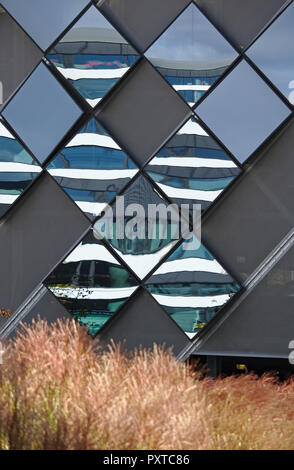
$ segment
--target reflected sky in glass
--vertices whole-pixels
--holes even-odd
[[[13,0],[1,0],[2,4],[8,11],[43,50],[46,50],[63,31],[86,6],[90,2],[87,0]]]
[[[145,55],[159,71],[183,97],[191,105],[195,103],[224,72],[237,56],[238,54],[226,40],[205,17],[195,5],[191,4],[147,51]]]
[[[90,334],[95,335],[100,329],[112,316],[117,310],[130,296],[137,289],[137,284],[134,278],[123,268],[102,243],[94,237],[92,232],[89,232],[83,240],[66,258],[53,272],[46,280],[45,284],[55,296],[80,323],[87,326]]]
[[[236,282],[216,260],[211,254],[203,245],[198,243],[198,247],[194,247],[195,241],[195,237],[190,240],[183,242],[154,273],[145,283],[145,286],[157,301],[182,329],[187,335],[191,338],[200,330],[239,289],[240,287]]]
[[[126,41],[93,5],[59,42],[48,52],[47,57],[63,76],[69,80],[72,85],[76,88],[93,108],[134,64],[139,58],[138,54],[130,44]]]
[[[202,211],[208,208],[213,201],[217,198],[226,187],[241,171],[232,160],[216,142],[213,138],[208,135],[205,131],[197,122],[196,118],[191,118],[188,122],[184,124],[165,146],[157,154],[149,163],[145,168],[149,175],[160,187],[171,200],[179,205],[188,204],[191,211],[193,204],[201,204]]]
[[[116,252],[141,280],[143,279],[170,250],[178,240],[177,231],[179,226],[176,217],[176,212],[172,209],[172,215],[165,216],[165,212],[160,215],[156,214],[148,218],[148,210],[151,209],[151,205],[162,205],[165,209],[168,204],[158,193],[145,177],[139,176],[127,189],[123,194],[124,198],[124,207],[128,209],[124,213],[120,208],[120,203],[116,202],[112,205],[113,219],[111,217],[112,213],[108,210],[104,216],[95,223],[94,230],[109,243]],[[133,204],[140,205],[140,212],[136,212]],[[113,230],[107,230],[109,224]],[[121,230],[124,235],[120,238]],[[124,217],[120,218],[123,213]]]
[[[255,63],[261,70],[285,96],[289,99],[290,103],[294,104],[294,50],[293,46],[294,34],[293,26],[294,22],[294,4],[292,3],[249,49],[246,53]]]
[[[37,163],[1,122],[0,123],[0,217],[2,217],[5,213],[27,187],[39,174],[42,170]]]
[[[2,113],[7,121],[30,149],[39,162],[43,163],[56,146],[81,115],[82,111],[43,63],[41,63],[8,104]]]
[[[137,167],[129,157],[125,154],[114,140],[109,135],[103,127],[93,117],[53,160],[49,164],[46,169],[76,203],[84,213],[92,219],[99,215],[104,208],[125,185],[135,176],[138,171]]]
[[[243,60],[195,110],[196,113],[216,135],[242,164],[263,142],[287,117],[291,113],[289,109],[250,66]]]

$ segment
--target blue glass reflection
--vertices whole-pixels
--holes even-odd
[[[0,121],[0,217],[4,215],[5,213],[27,187],[38,175],[42,170],[37,163],[26,151],[22,146]]]
[[[215,259],[211,254],[203,245],[199,244],[194,237],[189,241],[183,242],[146,282],[146,287],[156,300],[185,332],[191,338],[197,333],[240,288],[238,284]]]
[[[84,212],[92,219],[101,213],[107,203],[109,203],[118,192],[134,177],[138,170],[133,161],[126,155],[98,122],[93,117],[53,160],[49,164],[46,169]]]
[[[217,198],[226,187],[241,171],[232,160],[204,130],[197,122],[196,118],[191,118],[159,152],[150,162],[146,167],[148,174],[161,188],[169,198],[180,206],[182,204],[188,204],[192,210],[192,204],[201,204],[202,211],[208,208],[213,201]]]
[[[227,68],[237,57],[237,53],[227,41],[204,16],[198,9],[195,4],[191,4],[147,51],[145,55],[157,69],[174,88],[190,105],[194,105],[206,92],[215,81],[224,73]]]
[[[94,237],[91,231],[83,240],[54,271],[46,280],[45,284],[55,296],[79,322],[87,326],[90,334],[95,335],[100,329],[112,316],[137,288],[137,284],[133,277],[122,267],[101,242]]]
[[[145,177],[139,176],[127,189],[123,194],[124,198],[123,202],[124,208],[131,209],[132,205],[136,204],[135,211],[128,215],[124,210],[123,215],[117,201],[112,205],[111,210],[105,211],[105,215],[102,219],[98,220],[94,226],[94,231],[106,240],[121,258],[133,271],[142,280],[171,249],[179,238],[178,233],[179,229],[179,225],[176,211],[164,212],[168,205],[166,201],[162,198]],[[161,205],[162,212],[151,213],[153,207],[158,207]],[[136,222],[128,232],[132,221]],[[123,236],[119,235],[123,232]]]
[[[90,105],[94,107],[133,65],[138,59],[138,54],[118,32],[113,27],[93,5],[60,41],[48,52],[47,57],[70,82],[87,101]]]

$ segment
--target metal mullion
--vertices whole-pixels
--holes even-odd
[[[242,54],[246,54],[246,53],[251,46],[263,35],[263,33],[267,31],[270,27],[284,12],[293,2],[293,0],[286,0],[285,2],[276,13],[265,25],[261,30],[253,39],[249,44],[250,45],[246,46],[242,52]]]
[[[96,2],[91,0],[91,3],[97,10],[107,21],[127,42],[129,44],[133,47],[134,51],[138,53],[139,56],[142,56],[142,52],[138,51],[136,47],[133,45],[132,41],[128,39],[125,35],[120,29],[121,28],[112,22],[112,20],[107,17],[103,11],[98,8],[98,2]]]
[[[251,58],[244,53],[243,58],[251,67],[264,81],[268,86],[280,99],[293,113],[294,109],[294,105],[289,102],[289,101],[281,91],[274,84],[265,74],[255,63]]]
[[[17,198],[9,207],[6,211],[0,218],[0,226],[8,220],[8,219],[11,215],[11,212],[15,209],[16,209],[18,204],[22,202],[24,197],[27,193],[30,188],[35,184],[44,173],[44,169],[41,168],[41,172],[34,178],[31,181],[21,193]]]
[[[92,338],[95,346],[100,343],[99,342],[99,335],[105,331],[116,318],[118,318],[123,308],[125,308],[125,305],[129,303],[137,294],[142,288],[142,286],[138,285],[135,289],[133,293],[126,299],[123,302],[112,315],[102,326],[95,334],[96,335],[91,335]]]
[[[91,227],[92,223],[92,221],[84,212],[78,205],[75,200],[73,200],[69,194],[65,191],[64,187],[55,180],[55,179],[46,168],[44,168],[42,173],[46,174],[46,176],[50,178],[58,187],[63,193],[70,202],[71,200],[71,203],[75,205],[75,206],[78,210],[83,218],[85,218],[89,225],[89,229]]]
[[[49,52],[49,50],[53,48],[56,44],[60,43],[59,42],[65,34],[67,34],[76,22],[78,22],[81,17],[89,10],[92,5],[92,4],[91,0],[89,0],[88,3],[82,10],[70,23],[60,34],[44,51],[44,55]]]
[[[168,24],[155,38],[146,48],[142,50],[142,54],[145,54],[148,50],[148,49],[152,47],[155,42],[166,32],[169,28],[182,14],[193,2],[194,1],[190,0],[190,2],[185,6],[181,10]],[[144,57],[146,58],[145,55]]]
[[[118,89],[124,84],[126,84],[128,79],[136,68],[141,63],[144,58],[143,56],[138,54],[138,59],[125,73],[107,92],[95,106],[92,110],[96,114],[97,118],[104,108],[115,96],[120,90]]]
[[[142,286],[145,291],[152,299],[152,300],[156,302],[156,303],[164,314],[172,321],[177,328],[186,338],[187,342],[191,343],[192,340],[173,318],[163,307],[155,298],[154,295],[149,292],[145,285],[143,286]],[[187,345],[190,346],[190,344]]]
[[[82,233],[74,243],[66,252],[53,266],[46,275],[46,276],[41,279],[40,283],[46,286],[47,288],[46,282],[49,276],[58,268],[61,263],[63,263],[66,258],[74,251],[87,235],[91,233],[91,228],[90,226],[82,232]]]
[[[43,55],[44,55],[44,51],[41,48],[37,43],[23,27],[2,4],[0,1],[1,8],[2,7],[5,11],[5,13],[9,15],[9,16],[20,28],[31,41],[32,41],[42,54]]]
[[[207,20],[218,32],[230,45],[239,55],[240,53],[240,51],[236,46],[229,36],[217,25],[212,22],[208,14],[203,11],[201,7],[200,7],[196,4],[195,0],[192,0],[192,1],[197,9]]]

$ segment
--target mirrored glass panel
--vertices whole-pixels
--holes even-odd
[[[147,51],[145,55],[157,69],[173,87],[190,105],[194,105],[198,100],[224,72],[230,64],[234,61],[238,54],[228,42],[205,17],[196,6],[192,3],[174,22]]]
[[[133,271],[139,278],[143,279],[170,250],[179,239],[179,228],[178,213],[175,205],[175,208],[168,207],[168,203],[159,194],[149,182],[143,176],[139,176],[127,189],[119,199],[110,207],[105,211],[105,215],[94,224],[94,231],[108,242],[116,252]]]
[[[201,204],[202,212],[210,206],[210,205],[221,193],[232,180],[240,173],[240,169],[216,142],[213,138],[208,135],[202,127],[198,124],[197,119],[194,117],[181,127],[178,131],[150,162],[145,168],[149,175],[158,185],[172,201],[179,205],[188,204],[191,211],[193,204]]]
[[[42,170],[37,163],[1,122],[0,123],[0,216],[1,218],[10,207],[18,198],[27,187],[38,175]]]
[[[107,203],[111,201],[117,193],[123,189],[123,188],[138,171],[136,166],[131,159],[127,156],[99,123],[93,117],[66,146],[49,164],[46,169],[75,202],[86,215],[91,219],[99,215]]]
[[[70,83],[75,87],[91,106],[95,106],[106,94],[134,64],[139,58],[138,54],[135,50],[115,29],[93,5],[61,40],[48,52],[47,57]]]
[[[1,3],[7,10],[43,50],[46,50],[67,27],[82,10],[86,7],[89,2],[88,0],[27,0],[1,0]]]
[[[95,335],[103,325],[108,321],[117,310],[130,296],[137,289],[137,284],[133,277],[124,269],[99,240],[97,240],[92,231],[87,234],[83,240],[66,258],[53,272],[46,280],[45,284],[55,296],[79,322],[87,326],[90,334]]]
[[[290,110],[250,66],[244,59],[218,86],[196,109],[195,111],[200,117],[242,164],[263,142],[290,114]]]
[[[293,23],[294,25],[294,4],[292,3],[249,49],[246,53],[255,63],[261,70],[286,97],[294,105],[294,50],[292,45],[294,38]]]
[[[191,240],[183,242],[154,273],[145,283],[147,289],[157,301],[191,339],[241,287],[237,283],[216,260],[203,245],[199,244],[193,237]]]
[[[82,114],[81,110],[55,78],[43,63],[41,63],[8,104],[2,113],[7,121],[32,152],[39,162],[43,163],[66,133]]]

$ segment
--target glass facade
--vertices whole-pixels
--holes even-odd
[[[240,27],[240,36],[230,29],[230,17],[240,19],[232,6],[232,12],[214,2],[166,0],[145,2],[140,8],[135,0],[94,2],[83,0],[46,1],[42,0],[2,0],[0,8],[0,218],[0,311],[10,312],[10,316],[0,319],[0,338],[8,337],[26,317],[31,320],[36,317],[40,306],[48,311],[41,313],[43,318],[57,318],[67,314],[86,326],[90,335],[116,340],[149,347],[154,341],[176,347],[177,353],[200,351],[207,338],[218,338],[218,347],[204,354],[226,351],[226,343],[218,333],[224,320],[229,324],[231,316],[254,308],[254,295],[267,296],[268,283],[261,281],[276,276],[273,285],[279,284],[279,271],[274,267],[283,257],[288,273],[277,292],[284,313],[291,310],[291,249],[293,242],[293,119],[291,29],[293,1],[286,7],[283,1],[259,2],[254,25]],[[275,323],[273,309],[267,319],[268,303],[257,302],[259,320]],[[264,355],[282,354],[276,343],[263,341]],[[251,2],[242,2],[242,13],[252,13]]]

